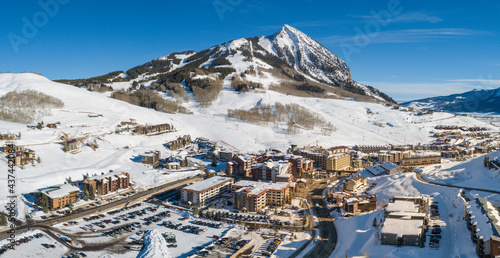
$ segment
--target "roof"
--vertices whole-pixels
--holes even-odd
[[[97,180],[104,179],[108,177],[110,177],[116,175],[118,176],[122,174],[124,172],[120,171],[113,171],[115,172],[111,172],[104,174],[94,176],[87,178],[90,180],[94,179]]]
[[[185,190],[193,192],[201,192],[214,188],[227,182],[234,181],[234,179],[230,177],[227,177],[215,176],[202,181],[201,181],[185,187],[180,190]]]
[[[383,168],[389,171],[395,168],[400,167],[392,162],[388,161],[380,165]]]
[[[404,235],[420,235],[422,232],[423,220],[414,220],[402,219],[386,218],[385,222],[384,222],[382,230],[382,234],[395,234],[399,237],[402,237]]]
[[[386,172],[387,170],[386,171],[383,167],[379,166],[368,166],[364,168],[366,169],[366,170],[372,174],[376,176],[380,175]]]
[[[499,213],[491,203],[485,199],[479,198],[469,202],[466,207],[467,211],[471,213],[471,222],[476,225],[476,228],[479,229],[476,235],[483,236],[483,240],[486,241],[490,239],[492,235],[495,236],[500,237],[499,233],[500,227],[500,217]]]
[[[413,217],[426,217],[426,213],[412,212],[405,212],[398,211],[394,212],[391,212],[389,216],[394,217],[398,217],[402,218],[411,219]]]
[[[268,190],[281,191],[292,185],[290,183],[284,182],[270,183],[272,182],[262,182],[245,180],[241,180],[241,181],[234,183],[233,186],[238,188],[249,189],[251,195],[259,195]],[[294,183],[292,187],[294,187]]]
[[[403,212],[418,212],[419,210],[419,206],[410,201],[407,201],[397,200],[392,203],[389,203],[386,208],[386,211],[391,212],[396,212],[394,211]]]
[[[330,159],[336,159],[341,158],[348,155],[348,153],[334,153],[330,155]]]
[[[60,184],[62,185],[57,185],[44,188],[38,190],[38,191],[47,195],[48,197],[53,198],[58,198],[66,196],[70,194],[71,192],[80,191],[80,189],[70,184]]]

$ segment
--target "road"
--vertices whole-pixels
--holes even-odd
[[[320,207],[320,209],[313,208],[314,212],[315,212],[319,222],[319,237],[315,245],[304,257],[312,257],[316,258],[323,257],[329,257],[334,250],[336,246],[337,242],[337,233],[336,228],[333,221],[330,217],[330,211],[325,207],[322,194],[327,185],[326,185],[324,181],[317,181],[312,184],[309,188],[310,189],[306,196],[310,202],[310,207],[315,207],[317,203]],[[300,249],[304,250],[306,248],[304,246]],[[337,178],[333,178],[333,182],[334,180]],[[329,179],[332,181],[332,178]]]
[[[101,205],[94,208],[87,209],[83,210],[78,209],[72,213],[54,218],[49,219],[42,221],[36,221],[27,219],[27,223],[21,225],[16,227],[16,234],[19,234],[28,231],[32,229],[40,229],[46,232],[50,229],[53,224],[74,220],[91,215],[92,214],[99,213],[113,208],[136,200],[152,194],[158,191],[165,190],[169,190],[165,188],[174,188],[181,184],[184,184],[190,181],[195,180],[199,180],[199,177],[192,177],[178,180],[155,187],[112,202]],[[0,239],[4,239],[9,237],[9,233],[4,231],[5,232],[0,232]]]
[[[448,184],[433,182],[427,181],[427,180],[423,178],[421,173],[416,173],[416,178],[420,181],[424,183],[435,185],[448,187],[461,189],[468,190],[473,190],[487,192],[495,194],[500,194],[500,191],[490,190],[486,189],[474,188],[470,187],[456,186]]]

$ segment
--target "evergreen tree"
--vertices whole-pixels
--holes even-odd
[[[94,200],[95,200],[96,197],[95,194],[93,187],[94,186],[90,186],[88,190],[88,193],[89,199]]]
[[[5,213],[6,212],[1,212],[0,215],[0,226],[7,226],[7,219]]]
[[[212,167],[216,167],[217,165],[217,159],[214,153],[212,156],[212,164],[211,165]]]
[[[82,197],[84,201],[88,201],[89,197],[88,190],[87,191],[87,187],[85,184],[82,189]]]
[[[484,167],[488,167],[488,165],[490,161],[490,160],[489,156],[485,156],[484,159]]]
[[[37,158],[37,162],[40,163],[41,163],[41,159],[39,155]]]
[[[70,185],[71,184],[73,183],[71,176],[70,176],[67,181]]]
[[[41,199],[41,206],[42,210],[44,213],[48,213],[49,211],[49,200],[47,196],[48,195],[42,194]]]
[[[373,225],[375,227],[379,226],[378,225],[378,223],[377,218],[374,218]]]

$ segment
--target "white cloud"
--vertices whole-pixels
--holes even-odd
[[[392,21],[393,22],[422,22],[435,23],[443,21],[440,17],[434,16],[421,12],[413,12],[409,13],[405,13],[395,17]]]
[[[434,23],[440,22],[443,20],[439,17],[430,15],[426,13],[422,12],[411,12],[407,13],[403,13],[396,16],[389,21],[395,23],[421,22]],[[377,17],[373,15],[361,15],[357,16],[350,16],[356,18],[360,18],[369,20],[373,20],[377,19]]]
[[[460,79],[448,80],[446,81],[453,82],[467,82],[483,84],[493,85],[497,85],[500,86],[500,80],[486,79],[478,78],[480,79]]]
[[[484,31],[479,31],[461,28],[439,28],[437,29],[408,29],[404,30],[382,31],[378,33],[372,33],[360,35],[346,36],[333,36],[322,39],[321,41],[333,44],[354,44],[359,41],[364,42],[367,37],[369,41],[368,44],[375,43],[402,43],[425,42],[439,40],[443,39],[460,38],[484,35],[490,34]]]

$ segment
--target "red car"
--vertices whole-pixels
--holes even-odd
[[[213,235],[213,238],[217,239],[221,238],[219,236],[215,235]]]
[[[65,226],[70,226],[66,223],[62,224]]]
[[[211,251],[214,250],[214,247],[212,246],[208,247],[206,249]]]

